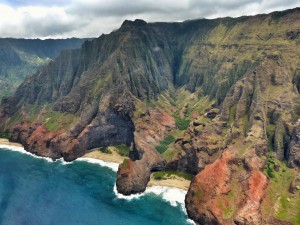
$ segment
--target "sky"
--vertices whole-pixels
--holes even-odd
[[[0,0],[0,37],[31,38],[42,38],[40,39],[53,38],[84,37],[97,37],[104,33],[108,33],[120,27],[125,18],[131,20],[138,19],[142,19],[148,22],[156,22],[160,21],[169,22],[174,21],[178,22],[190,19],[226,17],[227,16],[236,17],[244,15],[252,15],[294,8],[300,6],[300,0],[62,0]]]

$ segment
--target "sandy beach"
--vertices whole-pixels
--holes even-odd
[[[84,158],[90,158],[102,160],[106,162],[112,162],[120,164],[124,161],[124,159],[128,158],[129,157],[125,157],[118,154],[114,148],[115,147],[109,147],[109,149],[111,152],[111,154],[105,153],[102,152],[97,149],[95,149],[81,157]]]
[[[178,188],[184,190],[188,190],[190,183],[190,181],[185,179],[184,178],[173,175],[172,177],[168,179],[158,180],[154,179],[152,175],[151,178],[148,184],[148,187],[158,186],[162,186]],[[109,147],[111,154],[105,153],[102,152],[97,149],[95,149],[81,157],[82,158],[89,158],[101,160],[107,162],[111,162],[120,164],[122,163],[124,159],[129,158],[119,155],[114,148],[115,147]],[[8,145],[13,146],[22,147],[22,145],[18,143],[10,142],[6,139],[2,138],[0,138],[0,145]]]
[[[172,178],[168,179],[157,180],[152,177],[154,176],[151,176],[151,178],[148,184],[148,187],[159,186],[163,186],[179,188],[179,189],[188,190],[190,183],[190,181],[185,179],[184,178],[173,175]],[[90,158],[102,160],[108,162],[122,163],[124,159],[128,158],[129,157],[120,156],[113,147],[109,147],[111,154],[106,153],[102,153],[102,152],[96,149],[84,155],[82,158]]]
[[[185,179],[181,177],[175,176],[174,176],[170,179],[158,180],[154,179],[152,175],[151,178],[147,186],[150,187],[157,186],[161,186],[172,187],[184,190],[188,191],[190,184],[191,181]]]
[[[9,142],[9,140],[8,139],[0,138],[0,145],[8,145],[12,146],[23,147],[21,144],[13,142]]]

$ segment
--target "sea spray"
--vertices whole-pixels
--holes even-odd
[[[175,207],[179,205],[180,206],[182,211],[186,214],[185,203],[185,196],[187,192],[187,191],[181,189],[170,187],[163,186],[159,186],[147,187],[144,193],[132,194],[128,196],[122,194],[117,191],[116,184],[114,186],[114,192],[117,198],[122,199],[124,199],[130,201],[134,199],[137,199],[148,194],[154,194],[161,197],[164,200],[170,203],[171,206]],[[195,225],[195,222],[193,220],[187,219],[187,222],[192,225]]]
[[[47,157],[43,157],[35,155],[25,150],[23,147],[10,145],[0,144],[0,148],[4,150],[9,150],[18,152],[24,154],[29,155],[35,158],[43,159],[49,162],[53,162],[53,160],[51,158]]]
[[[106,162],[102,160],[90,158],[79,158],[74,161],[82,161],[90,163],[97,164],[101,165],[101,166],[109,168],[115,172],[119,171],[118,170],[119,164],[117,163],[110,162]]]
[[[164,200],[169,202],[172,206],[176,207],[178,204],[183,205],[184,205],[184,201],[186,193],[186,191],[181,189],[168,187],[164,186],[159,186],[147,187],[144,193],[132,194],[128,196],[122,194],[117,192],[117,189],[115,184],[114,188],[114,192],[117,198],[129,200],[136,199],[141,197],[147,194],[149,194],[151,193],[162,197]]]

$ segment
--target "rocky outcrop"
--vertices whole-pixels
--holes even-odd
[[[267,178],[262,172],[255,170],[253,171],[252,171],[247,183],[247,187],[243,190],[245,194],[245,197],[242,202],[236,216],[234,220],[235,224],[242,225],[246,224],[253,225],[262,224],[262,222],[261,203],[265,194],[265,190],[267,186],[268,183]]]
[[[222,201],[219,197],[227,194],[230,190],[228,185],[231,178],[231,170],[229,166],[229,163],[233,158],[230,152],[224,152],[220,160],[218,160],[211,164],[206,166],[204,170],[197,174],[191,184],[185,200],[187,212],[190,218],[191,218],[201,225],[208,224],[224,224],[222,210],[218,201]]]
[[[189,217],[196,221],[199,224],[262,224],[261,203],[265,194],[265,190],[268,182],[266,176],[261,172],[255,169],[253,170],[246,170],[239,168],[242,162],[237,160],[231,151],[225,151],[222,155],[220,159],[211,164],[207,165],[204,170],[197,174],[191,184],[188,192],[186,196],[186,206]]]
[[[288,162],[289,166],[294,167],[300,167],[300,121],[298,120],[294,127],[294,128],[292,132],[290,146],[288,153]]]
[[[155,149],[151,149],[147,148],[143,142],[136,140],[135,147],[134,151],[138,151],[138,153],[132,155],[139,155],[139,158],[129,159],[124,161],[119,167],[117,175],[117,180],[116,185],[119,192],[125,195],[127,195],[144,192],[150,179],[151,171],[163,170],[165,166],[165,163],[163,159]],[[143,151],[142,156],[141,151]]]
[[[293,194],[296,194],[300,189],[300,177],[296,177],[291,183],[289,188],[289,192]]]
[[[134,125],[128,114],[132,110],[125,107],[132,107],[124,100],[122,105],[115,109],[107,108],[110,106],[104,104],[103,100],[96,110],[91,109],[86,111],[82,115],[79,123],[76,122],[77,118],[73,119],[76,123],[70,130],[66,130],[63,126],[54,131],[50,131],[46,128],[48,124],[47,120],[52,119],[47,117],[47,109],[42,110],[33,123],[23,122],[19,123],[14,126],[10,140],[24,144],[25,149],[38,155],[57,159],[62,157],[67,161],[71,161],[85,154],[89,150],[101,146],[106,146],[123,144],[130,145],[133,141]],[[56,125],[63,122],[61,121],[51,121]],[[110,102],[113,100],[110,98],[106,98]]]
[[[166,137],[169,132],[175,128],[175,123],[174,118],[164,111],[160,109],[150,109],[140,117],[134,119],[136,128],[134,135],[134,148],[130,155],[130,159],[124,162],[119,167],[117,175],[117,190],[126,195],[143,192],[145,190],[150,179],[151,172],[165,169],[166,163],[162,156],[158,153],[154,147],[158,145],[159,141]]]
[[[267,163],[267,158],[273,156],[282,161],[288,155],[290,166],[297,166],[297,133],[298,123],[294,124],[294,129],[291,136],[289,136],[296,116],[292,106],[299,105],[299,100],[292,84],[293,74],[287,73],[279,57],[267,57],[262,63],[246,73],[243,79],[237,82],[227,94],[219,113],[214,119],[208,118],[206,113],[196,119],[189,127],[183,136],[177,140],[176,146],[182,150],[167,164],[171,168],[197,174],[191,185],[186,198],[186,205],[189,216],[200,224],[262,224],[262,215],[261,208],[268,182],[266,175],[262,173]],[[230,200],[228,196],[231,190],[239,199]],[[231,204],[237,205],[229,213],[224,209]],[[236,180],[240,181],[241,190],[234,189]],[[288,152],[287,143],[290,137],[292,141]],[[275,79],[278,84],[271,83]],[[243,168],[236,168],[238,164]],[[280,88],[276,87],[280,82]],[[225,152],[220,156],[221,151]]]

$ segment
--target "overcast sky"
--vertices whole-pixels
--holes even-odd
[[[212,18],[229,16],[234,17],[245,15],[252,15],[260,13],[268,13],[272,11],[294,8],[300,6],[299,0],[127,0],[62,0],[0,0],[0,37],[35,38],[55,38],[78,37],[97,37],[104,33],[108,33],[119,27],[125,19],[135,20],[136,18],[143,19],[148,22],[165,21],[181,21],[189,19],[204,18]]]

